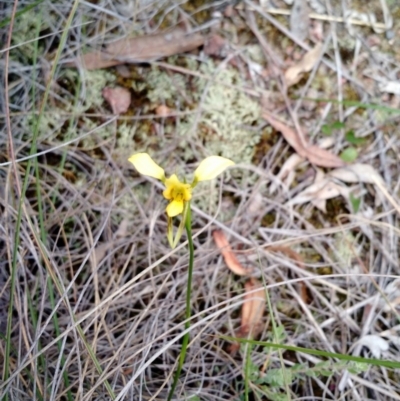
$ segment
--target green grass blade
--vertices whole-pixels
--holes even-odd
[[[360,357],[318,350],[300,347],[261,341],[238,338],[227,336],[221,336],[223,339],[234,342],[244,343],[248,343],[262,346],[266,347],[270,347],[274,349],[281,349],[291,351],[299,352],[319,356],[323,356],[327,358],[336,358],[340,360],[349,361],[368,364],[371,365],[395,369],[400,369],[400,362],[367,358]]]

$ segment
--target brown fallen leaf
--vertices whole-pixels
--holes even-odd
[[[315,47],[306,53],[303,57],[298,63],[294,65],[289,67],[286,71],[284,75],[285,80],[287,87],[291,86],[299,82],[305,73],[310,72],[321,57],[322,48],[322,44],[320,41]]]
[[[317,166],[330,168],[339,167],[346,165],[346,163],[339,157],[330,152],[315,145],[308,145],[305,149],[307,159],[313,164]]]
[[[263,328],[262,319],[265,308],[266,299],[265,290],[259,281],[254,278],[250,278],[245,284],[245,290],[244,301],[241,312],[241,325],[238,331],[235,332],[236,337],[241,338],[255,338],[262,332]],[[228,348],[228,352],[233,355],[240,349],[240,343],[234,342]]]
[[[265,111],[263,113],[263,118],[267,120],[277,131],[280,131],[286,140],[295,150],[299,156],[307,158],[309,161],[317,166],[333,168],[338,167],[342,167],[347,164],[337,156],[325,149],[323,149],[315,145],[310,145],[305,138],[305,146],[295,131],[270,115],[270,114]]]
[[[78,57],[73,61],[65,64],[68,67],[76,67],[81,64],[84,68],[88,70],[92,70],[112,67],[125,63],[115,59],[106,53],[101,51],[97,50],[90,52]]]
[[[240,337],[246,337],[250,334],[251,337],[256,337],[262,330],[262,319],[265,308],[266,297],[265,290],[260,282],[254,278],[250,278],[245,284],[245,290],[244,301],[241,313],[241,326],[237,335]]]
[[[213,237],[215,242],[217,246],[224,258],[225,262],[230,270],[237,275],[244,276],[248,275],[252,271],[249,269],[245,269],[238,260],[232,250],[226,238],[224,233],[220,230],[213,231]]]
[[[118,115],[126,112],[130,106],[131,100],[131,94],[129,90],[125,88],[121,87],[112,88],[108,87],[105,87],[102,92],[104,98],[110,105],[112,109],[113,113]]]
[[[104,68],[125,63],[132,63],[153,61],[162,58],[189,51],[197,48],[204,43],[205,37],[199,33],[187,34],[185,30],[177,27],[176,29],[153,35],[142,36],[134,38],[123,38],[107,45],[104,51],[96,51],[90,52],[76,59],[66,66],[75,67],[80,63],[88,70]]]

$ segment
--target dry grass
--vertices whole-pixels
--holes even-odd
[[[243,264],[254,268],[255,276],[264,283],[271,302],[271,310],[266,306],[263,330],[258,339],[317,350],[396,361],[400,359],[399,320],[399,212],[400,161],[399,114],[374,104],[398,109],[400,94],[387,93],[387,82],[398,82],[400,8],[394,0],[369,1],[369,10],[382,23],[385,6],[395,25],[384,33],[340,22],[321,22],[322,16],[343,16],[344,11],[361,9],[362,2],[327,1],[327,6],[313,11],[321,16],[312,18],[314,36],[322,26],[326,52],[319,66],[286,92],[281,79],[285,67],[296,62],[313,43],[293,37],[286,16],[260,10],[257,4],[246,2],[234,9],[228,2],[119,1],[77,2],[43,0],[36,8],[16,15],[10,4],[1,6],[1,18],[13,16],[14,30],[5,22],[0,31],[4,43],[11,39],[2,52],[2,83],[7,76],[8,84],[1,90],[0,173],[0,334],[1,398],[11,400],[107,400],[112,392],[118,400],[166,400],[178,359],[183,332],[188,254],[185,242],[172,252],[168,246],[163,201],[158,183],[138,176],[126,160],[135,151],[148,151],[169,171],[189,175],[204,156],[217,152],[233,159],[239,165],[219,182],[201,185],[193,207],[195,258],[192,297],[191,340],[175,399],[196,400],[286,399],[327,400],[400,400],[400,370],[370,365],[362,373],[350,373],[332,357],[331,374],[324,375],[314,366],[327,358],[296,352],[243,346],[233,355],[222,335],[234,336],[240,325],[244,280],[231,274],[213,243],[211,232],[216,227],[223,229]],[[268,107],[288,123],[294,116],[315,144],[322,140],[321,127],[341,120],[345,126],[333,131],[331,151],[338,155],[350,145],[345,135],[350,129],[365,142],[357,146],[358,161],[373,166],[383,178],[383,184],[355,183],[354,195],[362,201],[354,214],[354,201],[340,197],[328,200],[325,213],[308,203],[292,205],[288,202],[314,182],[316,167],[304,161],[293,172],[293,183],[278,186],[272,195],[269,189],[284,162],[294,153],[285,140],[260,117],[253,117],[262,96],[267,96]],[[79,53],[125,36],[154,33],[183,22],[203,33],[213,29],[225,39],[225,47],[217,57],[195,52],[155,63],[130,65],[92,72],[64,67]],[[101,95],[102,87],[117,84],[129,88],[134,96],[130,109],[123,116],[113,116]],[[292,367],[299,362],[305,370],[284,385],[261,385],[257,373]],[[154,116],[158,105],[165,104],[177,114],[173,119]],[[233,103],[216,115],[219,97],[224,92]],[[335,99],[340,103],[304,100],[300,98]],[[274,2],[281,10],[291,9],[282,1]],[[294,251],[304,263],[304,269],[292,256]],[[17,12],[32,2],[19,1]],[[370,344],[388,346],[380,352]],[[57,50],[61,56],[52,71]],[[246,144],[238,155],[236,144]],[[221,13],[222,22],[215,22],[216,13]],[[249,106],[249,113],[241,116],[239,112]],[[213,123],[222,128],[217,137]],[[361,102],[351,105],[341,100]]]

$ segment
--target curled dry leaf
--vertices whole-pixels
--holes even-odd
[[[130,219],[125,219],[121,221],[121,222],[117,230],[114,235],[114,239],[107,242],[101,243],[96,246],[92,255],[92,260],[95,266],[98,266],[99,264],[104,258],[109,250],[115,247],[117,239],[124,238],[128,235],[128,229],[130,225]]]
[[[247,208],[247,213],[251,216],[259,216],[260,212],[262,209],[264,205],[264,200],[262,195],[258,192],[257,192],[252,196]]]
[[[196,49],[204,43],[205,37],[199,33],[187,34],[184,29],[179,28],[162,33],[132,38],[126,38],[120,39],[107,45],[104,51],[96,51],[90,52],[78,58],[71,63],[66,64],[75,68],[80,62],[87,70],[105,68],[125,63],[131,63],[151,61]]]
[[[262,330],[262,319],[265,308],[266,297],[265,294],[265,290],[259,281],[254,278],[250,278],[245,284],[245,290],[244,301],[241,313],[241,326],[239,332],[236,334],[240,337],[247,337],[250,333],[251,337],[256,337]]]
[[[337,184],[328,177],[320,170],[318,170],[314,183],[310,186],[298,194],[292,199],[288,201],[288,205],[293,205],[305,203],[310,202],[316,207],[325,213],[326,211],[326,200],[329,199],[334,198],[341,195],[347,199],[349,198],[350,192],[354,189],[348,187]]]
[[[383,92],[392,93],[390,94],[400,95],[400,82],[396,81],[386,81],[388,82],[381,83],[379,86],[379,90]]]
[[[263,118],[267,120],[277,131],[280,131],[286,140],[295,150],[299,156],[306,158],[312,163],[316,165],[316,166],[332,168],[345,166],[347,164],[342,159],[330,152],[315,145],[309,145],[307,140],[305,139],[302,141],[297,133],[292,129],[273,117],[265,111],[263,113]],[[302,143],[305,141],[305,144]]]
[[[381,355],[389,349],[389,345],[388,342],[381,337],[377,335],[366,335],[360,339],[357,343],[359,345],[365,346],[369,348],[371,352],[371,353],[375,358],[380,359]]]
[[[259,281],[254,278],[250,278],[245,284],[245,290],[244,301],[241,312],[241,324],[239,329],[235,334],[238,338],[243,338],[247,337],[254,338],[258,336],[262,332],[263,328],[262,320],[266,302],[265,290]],[[240,343],[232,343],[228,349],[228,351],[232,354],[236,353],[240,347]]]
[[[114,241],[110,241],[108,242],[99,244],[94,250],[94,252],[91,256],[91,259],[94,266],[97,267],[104,258],[109,250],[110,249],[114,246]]]
[[[223,256],[226,263],[229,269],[234,273],[238,275],[245,276],[250,273],[249,269],[245,269],[238,260],[232,250],[226,238],[224,233],[220,230],[213,231],[213,237],[216,244],[218,248]]]
[[[335,141],[336,141],[334,137],[332,135],[331,137],[327,137],[323,138],[318,141],[318,145],[320,148],[327,149],[335,145]]]
[[[399,307],[400,303],[400,279],[396,279],[388,284],[384,290],[385,297],[380,298],[380,307],[382,307],[383,311],[388,312],[393,311]]]
[[[315,47],[306,53],[303,57],[298,63],[294,65],[289,67],[286,71],[284,75],[286,84],[288,87],[294,85],[300,81],[304,74],[311,71],[320,58],[322,54],[322,43],[318,43]]]
[[[380,174],[370,165],[361,163],[355,164],[340,168],[334,170],[329,173],[329,176],[333,177],[345,182],[350,183],[361,183],[359,182],[374,184],[379,183],[384,185],[384,181]]]
[[[128,236],[129,234],[129,227],[131,226],[131,222],[128,218],[124,218],[121,222],[117,230],[114,235],[114,238],[124,238]]]
[[[302,163],[305,159],[297,154],[292,154],[284,163],[282,167],[272,183],[271,184],[269,190],[270,194],[273,194],[278,188],[279,184],[283,183],[287,187],[289,187],[293,181],[295,177],[295,170],[298,165]]]
[[[114,114],[120,114],[125,113],[128,109],[130,105],[131,101],[131,95],[130,91],[125,88],[121,87],[112,88],[108,87],[105,87],[102,92],[104,98],[110,105]]]

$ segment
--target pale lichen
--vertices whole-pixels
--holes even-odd
[[[185,79],[182,75],[178,74],[169,74],[154,67],[146,76],[146,83],[149,89],[147,95],[148,99],[153,103],[159,104],[172,99],[176,98],[179,94],[179,89],[185,90]]]
[[[237,162],[250,162],[254,152],[254,147],[260,140],[260,132],[252,128],[257,122],[260,117],[260,108],[258,102],[250,98],[240,88],[243,83],[238,71],[228,66],[218,68],[210,61],[200,66],[200,72],[208,78],[197,78],[195,82],[196,88],[193,95],[199,103],[200,111],[199,119],[195,114],[188,117],[186,122],[181,124],[178,129],[178,134],[189,140],[197,139],[202,141],[205,148],[209,154],[214,154],[229,158]],[[197,126],[193,126],[197,121]]]
[[[63,81],[72,87],[82,88],[81,93],[76,94],[72,93],[70,99],[62,104],[53,104],[49,102],[51,105],[40,118],[39,132],[51,137],[52,135],[59,136],[61,128],[65,123],[68,118],[68,114],[79,116],[91,109],[98,109],[103,103],[102,90],[106,85],[115,82],[115,76],[111,73],[104,70],[85,71],[80,75],[77,70],[65,69],[61,73],[58,79]],[[24,121],[27,128],[30,132],[37,125],[37,114],[30,114]],[[68,128],[63,133],[63,137],[68,138],[72,138],[80,133],[73,126]],[[82,117],[85,123],[85,131],[95,129],[98,124],[89,119]],[[73,95],[75,98],[79,97],[78,101],[74,100]]]

